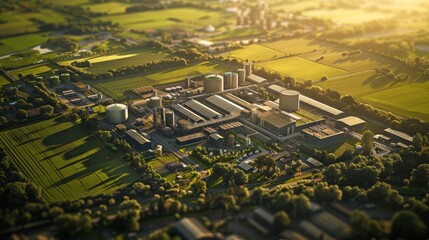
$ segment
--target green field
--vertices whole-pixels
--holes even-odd
[[[88,7],[91,11],[96,12],[106,13],[110,14],[125,13],[125,9],[130,6],[131,6],[131,4],[119,2],[105,2],[107,3],[103,3],[88,5]]]
[[[169,83],[178,81],[183,80],[187,76],[191,76],[199,74],[203,74],[211,72],[223,72],[228,70],[232,70],[232,66],[222,65],[216,63],[210,62],[202,62],[204,63],[193,64],[186,67],[174,68],[167,69],[157,72],[152,73],[145,75],[135,76],[95,83],[93,86],[105,94],[117,99],[125,100],[124,99],[126,92],[134,88],[144,86],[151,86]]]
[[[225,54],[225,56],[228,56],[236,58],[243,60],[254,61],[259,61],[270,60],[284,56],[284,53],[281,52],[261,45],[256,44],[252,44],[252,45],[247,46],[244,48],[235,50]]]
[[[310,78],[314,80],[318,80],[324,75],[331,77],[340,76],[348,73],[349,72],[336,68],[321,64],[299,57],[289,57],[275,60],[261,62],[257,64],[271,71],[276,71],[282,74],[292,76],[298,79],[302,80],[306,80]]]
[[[56,118],[6,131],[0,133],[0,142],[5,147],[13,162],[23,174],[42,188],[42,196],[45,201],[50,202],[79,199],[86,196],[112,192],[120,189],[127,185],[139,180],[139,175],[123,160],[119,154],[112,152],[100,142],[94,140],[80,127],[68,122],[61,122],[59,118]]]
[[[210,38],[209,39],[209,40],[216,41],[231,39],[240,38],[250,38],[253,36],[255,36],[263,34],[264,32],[263,30],[250,28],[238,28],[236,29],[230,30],[223,32],[223,33]]]
[[[65,22],[65,17],[60,14],[48,9],[40,10],[36,12],[27,13],[11,11],[0,14],[0,19],[8,22],[0,24],[0,31],[1,35],[6,34],[13,34],[28,33],[38,31],[38,25],[34,22],[29,19],[35,19],[43,21],[46,23],[54,23],[59,24]]]
[[[18,78],[18,74],[20,73],[25,76],[25,75],[30,74],[32,73],[37,75],[40,74],[47,73],[45,72],[51,71],[59,68],[55,65],[51,64],[46,64],[48,65],[43,65],[30,67],[20,68],[22,69],[17,69],[11,72],[16,78]]]
[[[29,34],[21,36],[7,38],[0,40],[0,55],[8,54],[29,48],[40,44],[46,41],[49,38],[44,34],[40,34],[36,33],[38,34]]]
[[[4,77],[0,75],[0,86],[2,86],[10,84],[10,82]]]
[[[124,14],[109,15],[101,18],[103,20],[111,21],[115,23],[119,23],[121,27],[132,29],[144,30],[145,29],[155,29],[159,30],[164,29],[173,29],[177,30],[182,29],[193,29],[203,27],[209,24],[218,23],[226,18],[227,15],[219,12],[190,8],[174,8],[176,9],[171,9],[148,11]]]
[[[311,17],[331,20],[337,23],[344,24],[357,24],[370,21],[384,19],[391,17],[391,15],[387,13],[380,11],[370,11],[362,9],[315,9],[317,10],[304,11],[304,15]]]

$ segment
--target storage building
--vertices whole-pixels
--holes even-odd
[[[133,129],[131,129],[126,131],[126,138],[129,143],[133,146],[140,151],[143,151],[151,149],[152,145],[150,140],[146,138],[141,134],[135,130]]]

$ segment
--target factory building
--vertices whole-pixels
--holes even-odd
[[[214,110],[201,103],[197,101],[192,99],[184,103],[184,107],[185,106],[198,114],[202,116],[208,120],[217,119],[221,117],[222,115]]]
[[[128,108],[126,105],[122,104],[112,104],[106,107],[106,117],[108,122],[114,124],[124,123],[128,118]]]
[[[181,239],[188,240],[201,240],[216,239],[213,233],[212,233],[206,228],[197,220],[194,218],[184,218],[175,223],[173,227],[173,231],[181,237]]]
[[[211,74],[204,77],[203,86],[204,84],[204,92],[207,93],[211,93],[222,92],[224,89],[224,78],[220,75],[215,74]]]
[[[270,95],[275,97],[278,98],[280,97],[280,93],[283,91],[287,90],[287,89],[281,86],[274,84],[272,85],[270,85],[267,89],[269,95],[270,93]]]
[[[248,110],[251,110],[255,108],[256,107],[252,104],[230,93],[226,93],[228,94],[225,94],[225,98],[238,105],[243,107]]]
[[[295,133],[295,126],[296,122],[292,119],[279,112],[275,111],[268,111],[264,112],[259,112],[256,117],[256,121],[258,125],[280,136],[287,136],[291,134]]]
[[[206,99],[206,101],[220,109],[221,109],[229,114],[238,113],[240,113],[244,108],[240,106],[221,96],[217,95],[212,95]]]
[[[126,136],[125,136],[128,142],[133,146],[140,151],[143,151],[151,149],[152,145],[150,140],[146,138],[135,130],[133,129],[131,129],[126,131]]]
[[[176,138],[176,142],[181,145],[186,145],[195,143],[200,142],[206,140],[206,135],[200,132],[198,132],[196,133],[179,137]]]
[[[202,117],[191,111],[183,106],[179,104],[171,104],[171,108],[178,113],[183,117],[190,120],[195,123],[201,123],[205,121]]]
[[[237,70],[238,80],[239,84],[241,85],[245,83],[246,76],[245,69],[239,69]]]
[[[345,136],[345,132],[330,127],[324,124],[319,124],[321,125],[317,125],[304,129],[301,131],[304,136],[304,139],[309,143],[316,146],[327,146],[344,141]]]
[[[268,81],[267,80],[267,79],[264,78],[254,74],[251,74],[247,76],[246,79],[247,80],[256,84],[260,84]]]
[[[297,111],[299,109],[300,103],[300,96],[299,92],[291,90],[285,90],[281,92],[280,93],[279,102],[279,106],[280,110],[286,111],[289,112]]]
[[[329,116],[334,118],[337,119],[345,117],[345,113],[342,111],[322,103],[313,99],[307,97],[303,95],[300,96],[300,101],[301,103],[317,109]]]
[[[342,129],[346,128],[353,131],[358,130],[364,129],[366,125],[366,121],[354,116],[349,116],[344,118],[338,119],[335,123],[335,127],[338,129]]]
[[[223,145],[224,139],[220,134],[216,133],[213,133],[209,135],[209,139],[208,140],[210,145],[216,147],[221,147]]]
[[[388,129],[384,129],[384,135],[391,138],[391,141],[394,142],[398,143],[407,144],[409,145],[413,143],[413,140],[414,138],[408,134],[405,133],[391,128],[386,128]]]

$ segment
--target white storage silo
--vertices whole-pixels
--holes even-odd
[[[299,109],[300,101],[300,93],[296,91],[292,90],[285,90],[280,93],[279,102],[279,106],[280,110],[287,111],[296,111]]]
[[[223,78],[221,75],[215,74],[211,74],[204,77],[204,91],[205,93],[209,93],[222,92],[224,89],[224,83]]]
[[[106,114],[107,120],[109,123],[116,124],[122,123],[128,120],[128,108],[126,105],[122,104],[112,104],[106,107]]]

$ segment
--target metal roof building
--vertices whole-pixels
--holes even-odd
[[[221,114],[217,112],[203,104],[197,101],[192,99],[184,103],[184,105],[202,116],[209,120],[218,118],[222,116]]]
[[[151,141],[143,136],[143,135],[139,133],[135,130],[133,129],[129,129],[131,130],[126,131],[126,137],[130,143],[136,147],[140,150],[146,150],[151,148]]]
[[[403,132],[396,130],[395,130],[391,128],[384,129],[384,131],[386,135],[391,137],[393,141],[404,142],[410,144],[412,144],[413,140],[413,137]]]
[[[228,93],[224,96],[232,102],[249,110],[251,110],[255,108],[256,107],[252,104],[234,95],[230,93]]]
[[[231,114],[231,113],[236,112],[241,112],[244,108],[234,103],[229,100],[222,97],[218,95],[214,95],[209,97],[205,100],[208,102]]]
[[[361,129],[365,127],[366,123],[366,121],[354,116],[347,116],[349,117],[342,118],[337,120],[335,124],[336,128],[340,129],[347,128],[352,130]]]
[[[171,104],[171,108],[179,113],[183,116],[189,119],[194,122],[204,122],[204,119],[195,113],[191,111],[183,106],[179,104]]]
[[[193,218],[184,218],[174,224],[174,228],[176,231],[183,239],[188,240],[212,239],[214,239],[214,235],[197,220]]]
[[[300,102],[304,103],[320,110],[336,118],[340,118],[344,116],[345,113],[342,111],[327,105],[315,100],[310,98],[303,95],[301,95],[300,98]]]
[[[261,77],[254,74],[251,74],[247,76],[246,79],[254,83],[259,84],[267,81],[267,79]]]

